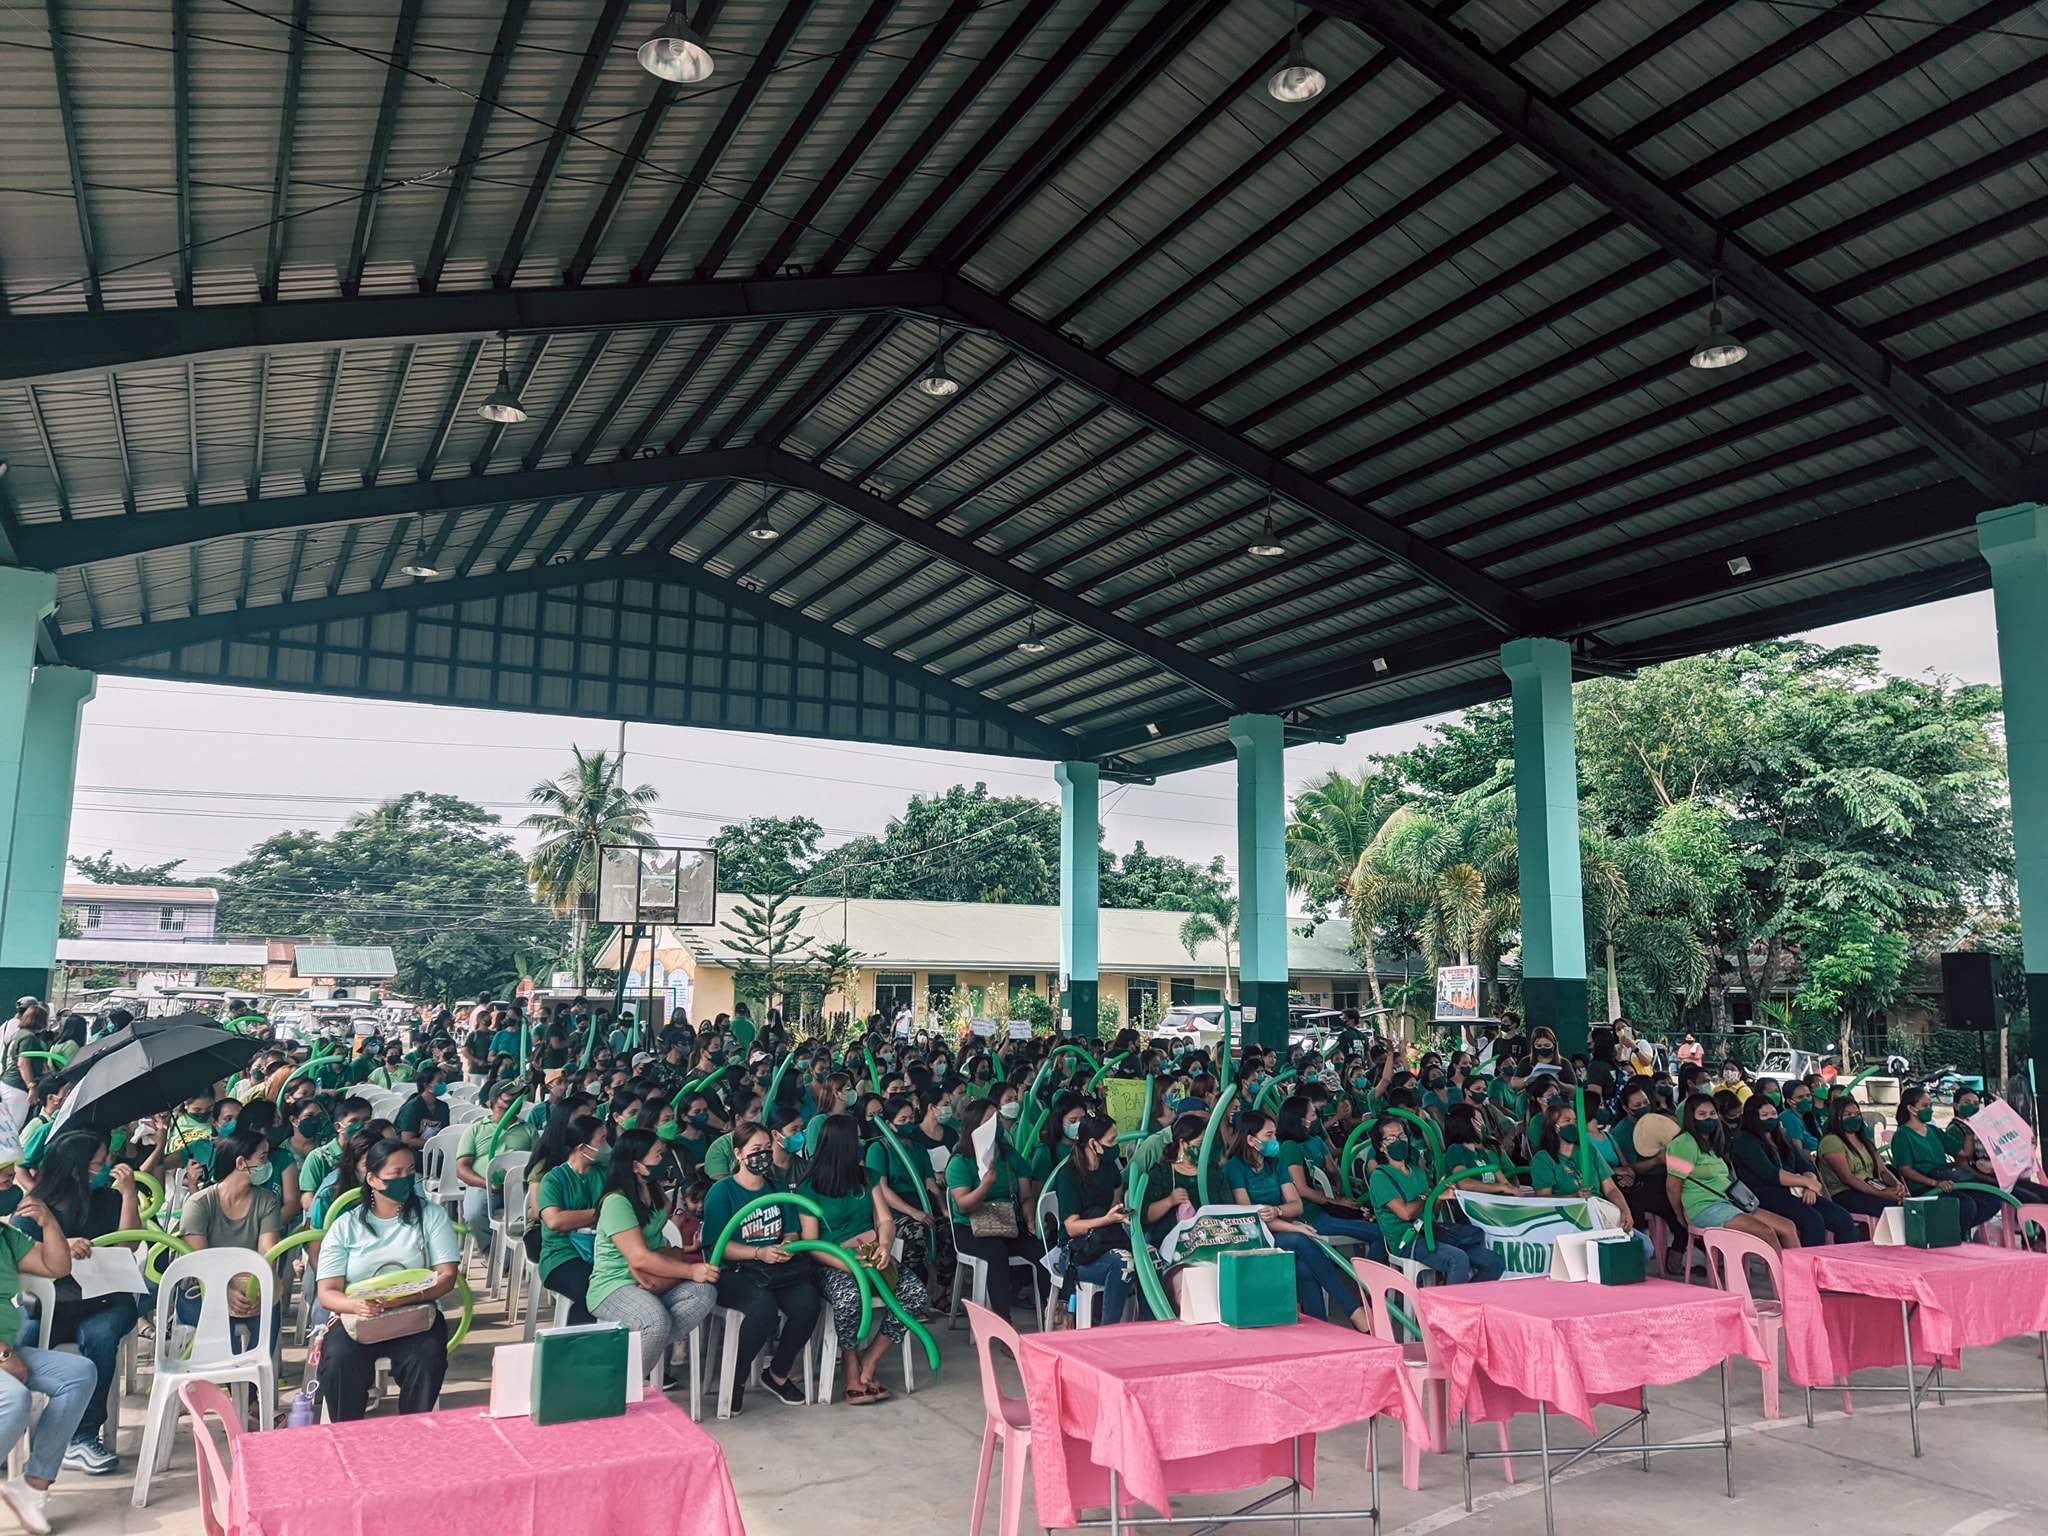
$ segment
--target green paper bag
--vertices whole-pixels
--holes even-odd
[[[626,1406],[628,1361],[628,1330],[616,1323],[597,1324],[541,1330],[536,1334],[530,1402],[532,1422],[544,1425],[624,1415]]]
[[[1217,1258],[1220,1321],[1229,1327],[1254,1328],[1287,1325],[1297,1321],[1298,1312],[1294,1256],[1279,1249],[1225,1250]]]
[[[1647,1276],[1642,1245],[1631,1237],[1624,1240],[1609,1240],[1590,1245],[1595,1255],[1597,1282],[1603,1285],[1622,1285],[1644,1282]]]
[[[1953,1199],[1938,1197],[1913,1197],[1903,1202],[1905,1240],[1907,1245],[1922,1248],[1959,1246],[1962,1240],[1960,1224],[1960,1203]]]

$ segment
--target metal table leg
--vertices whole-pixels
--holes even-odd
[[[1382,1504],[1378,1455],[1377,1414],[1368,1418],[1368,1459],[1370,1470],[1373,1536],[1380,1536],[1382,1513]]]
[[[1724,1462],[1726,1479],[1726,1496],[1732,1499],[1735,1495],[1732,1450],[1732,1422],[1730,1412],[1729,1383],[1729,1364],[1725,1356],[1719,1368],[1723,1427]]]
[[[1550,1449],[1547,1428],[1547,1406],[1539,1399],[1537,1407],[1541,1448],[1542,1474],[1546,1522],[1546,1536],[1555,1536]]]
[[[1639,1390],[1639,1407],[1641,1415],[1640,1426],[1640,1437],[1642,1450],[1641,1469],[1646,1475],[1650,1470],[1649,1440],[1647,1423],[1648,1417],[1647,1385]]]
[[[1906,1389],[1914,1455],[1917,1459],[1923,1454],[1918,1416],[1919,1393],[1913,1354],[1910,1302],[1902,1299],[1900,1305],[1905,1351]]]
[[[1461,1411],[1459,1419],[1460,1427],[1464,1493],[1464,1508],[1469,1513],[1473,1510],[1472,1465],[1469,1438],[1469,1419],[1466,1413]]]
[[[1301,1528],[1301,1443],[1299,1434],[1292,1438],[1291,1504],[1295,1536],[1300,1536]]]
[[[1121,1497],[1119,1473],[1113,1466],[1109,1471],[1109,1528],[1113,1536],[1121,1536],[1122,1530],[1120,1504]]]

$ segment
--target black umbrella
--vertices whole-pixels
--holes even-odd
[[[137,1019],[90,1041],[75,1052],[69,1062],[50,1079],[51,1087],[75,1084],[97,1060],[111,1052],[127,1046],[140,1036],[157,1032],[173,1024],[186,1023],[212,1023],[210,1016],[200,1013],[187,1013],[170,1017]]]
[[[65,1073],[72,1086],[53,1134],[75,1126],[109,1130],[174,1108],[248,1065],[264,1044],[223,1029],[206,1014],[188,1014],[157,1021],[139,1021],[113,1036],[128,1033],[131,1038],[98,1054],[77,1076],[77,1062]]]

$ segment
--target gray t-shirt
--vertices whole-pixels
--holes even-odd
[[[281,1196],[270,1188],[254,1187],[247,1213],[239,1219],[232,1218],[221,1208],[219,1187],[213,1186],[201,1190],[190,1197],[180,1214],[179,1233],[186,1238],[198,1237],[210,1248],[239,1247],[258,1251],[260,1235],[264,1233],[280,1236],[284,1227]]]

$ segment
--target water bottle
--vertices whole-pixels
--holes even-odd
[[[286,1428],[296,1428],[311,1426],[318,1422],[317,1383],[308,1383],[295,1394],[287,1413]]]

